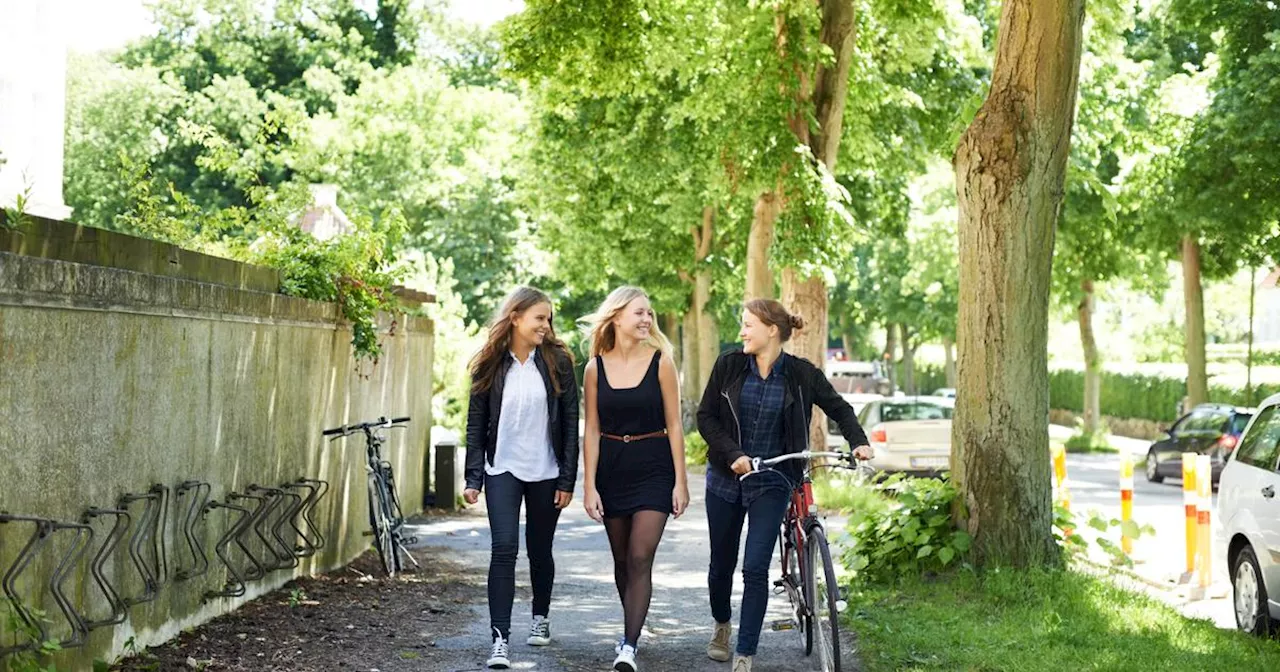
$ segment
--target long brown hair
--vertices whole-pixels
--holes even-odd
[[[771,299],[751,299],[744,304],[744,308],[767,326],[777,326],[779,330],[779,337],[781,342],[785,343],[791,338],[793,331],[803,330],[805,322],[801,316],[790,313],[779,301]]]
[[[589,344],[588,349],[590,358],[611,351],[616,345],[616,331],[613,321],[626,307],[630,302],[638,298],[648,299],[648,295],[642,289],[632,286],[621,286],[611,292],[596,311],[580,320],[587,334]],[[673,350],[672,344],[659,328],[655,318],[652,325],[646,344],[666,354],[671,354]]]
[[[472,379],[471,392],[477,394],[491,390],[505,357],[510,350],[514,319],[533,307],[543,303],[551,305],[551,298],[542,291],[529,287],[522,286],[514,289],[505,299],[491,321],[485,344],[469,363],[469,371]],[[566,345],[555,336],[554,328],[549,322],[549,330],[542,345],[538,349],[547,367],[555,394],[559,395],[562,391],[556,355],[561,352],[572,367],[573,357]]]

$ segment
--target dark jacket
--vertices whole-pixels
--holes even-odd
[[[809,429],[815,404],[839,425],[841,433],[853,448],[867,444],[867,438],[853,408],[835,391],[823,372],[806,359],[790,355],[782,359],[786,383],[783,416],[783,444],[785,453],[804,451],[809,448]],[[739,422],[741,416],[740,395],[749,370],[751,357],[739,349],[722,354],[715,364],[697,412],[697,428],[708,446],[708,467],[724,473],[731,473],[730,465],[745,454],[742,450]],[[826,450],[825,445],[816,450]]]
[[[551,375],[540,350],[535,350],[532,355],[546,387],[548,403],[548,436],[560,469],[556,484],[557,491],[574,492],[577,475],[579,447],[578,410],[579,396],[576,377],[570,359],[563,353],[557,352],[555,358],[561,393],[557,396],[554,392]],[[495,453],[505,378],[512,363],[510,355],[504,355],[500,368],[495,377],[492,387],[486,392],[471,395],[467,418],[465,479],[467,488],[482,489],[486,465],[492,464]]]

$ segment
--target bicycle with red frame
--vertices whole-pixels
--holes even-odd
[[[820,669],[824,672],[841,672],[841,663],[838,619],[843,607],[824,524],[818,516],[810,474],[813,467],[810,461],[814,458],[834,458],[839,462],[820,466],[857,470],[857,461],[852,452],[803,451],[765,459],[751,458],[752,471],[739,476],[744,479],[756,474],[773,472],[787,480],[791,490],[790,502],[782,524],[780,543],[782,578],[774,583],[777,592],[786,592],[791,603],[795,621],[804,637],[806,657],[817,650]],[[805,460],[806,468],[799,483],[794,482],[784,473],[771,467],[789,460]]]

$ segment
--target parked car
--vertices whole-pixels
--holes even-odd
[[[1188,452],[1209,455],[1212,466],[1212,483],[1217,484],[1228,456],[1236,447],[1245,428],[1255,410],[1219,404],[1200,404],[1182,417],[1166,432],[1166,436],[1152,444],[1148,452],[1146,467],[1146,476],[1149,481],[1160,484],[1166,477],[1181,478],[1182,470],[1182,454]]]
[[[952,388],[940,388],[934,392],[932,396],[954,399],[957,393],[956,389]]]
[[[861,417],[861,413],[867,404],[884,399],[883,395],[875,394],[851,393],[842,393],[841,397],[851,405],[856,413]],[[829,450],[837,450],[847,447],[847,443],[840,433],[838,425],[828,416],[827,421],[827,445]]]
[[[954,401],[945,397],[896,397],[871,402],[863,409],[860,421],[867,432],[875,457],[869,462],[870,466],[880,471],[919,473],[935,473],[950,469],[952,419],[954,410]]]
[[[891,391],[890,382],[879,362],[860,362],[828,360],[825,365],[825,372],[836,391],[845,394],[851,393],[888,395]]]
[[[1218,498],[1218,506],[1227,546],[1227,560],[1233,587],[1233,601],[1237,625],[1242,630],[1259,635],[1271,635],[1280,621],[1280,501],[1276,497],[1280,482],[1280,396],[1273,395],[1263,402],[1222,472]]]

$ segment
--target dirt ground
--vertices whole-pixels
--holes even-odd
[[[301,672],[342,670],[417,671],[443,669],[456,654],[434,649],[435,639],[459,634],[473,617],[472,604],[484,600],[484,574],[446,559],[426,548],[414,552],[423,568],[389,580],[381,576],[376,554],[367,553],[346,567],[325,575],[299,579],[169,642],[122,661],[110,669],[125,672],[160,672],[201,669],[210,671]]]

